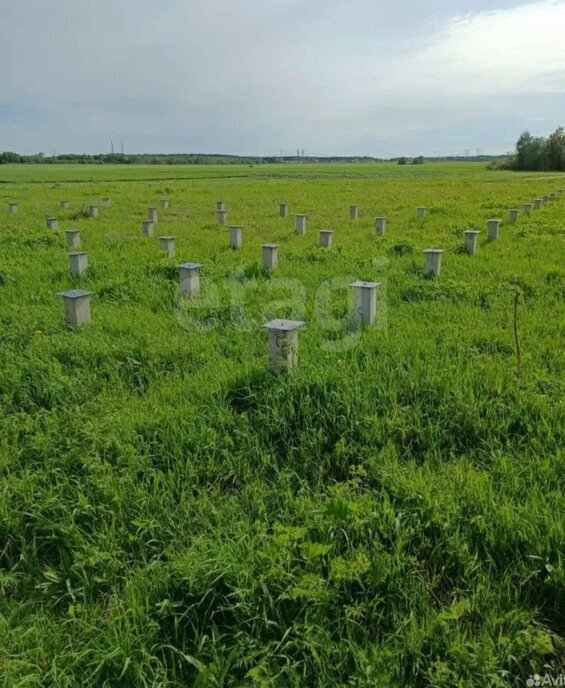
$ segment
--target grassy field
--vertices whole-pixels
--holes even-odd
[[[563,364],[565,196],[509,226],[508,211],[565,186],[565,176],[492,172],[472,163],[404,167],[392,165],[317,165],[174,167],[0,166],[0,684],[6,688],[85,687],[367,688],[524,686],[531,673],[565,673]],[[299,368],[290,377],[268,373],[266,320],[276,316],[302,319]],[[347,284],[358,279],[380,281],[378,327],[352,333]],[[93,291],[93,324],[74,330],[66,326],[57,292],[79,286]],[[160,213],[157,233],[177,236],[177,258],[165,258],[156,238],[141,237],[141,219],[164,197],[172,204]],[[186,261],[203,262],[203,294],[193,303],[179,298],[177,264]],[[79,228],[91,268],[81,280],[70,278],[64,229]],[[216,200],[226,201],[230,222],[244,227],[243,250],[233,252],[214,212]],[[441,278],[424,278],[424,248],[444,248]],[[268,275],[261,268],[261,243],[280,243],[280,269]],[[479,254],[473,258],[460,250],[465,229],[481,229]],[[500,241],[487,243],[486,221],[493,216],[503,218]],[[84,208],[107,195],[113,200],[97,219],[87,218]],[[310,215],[306,238],[295,234],[293,213]],[[334,248],[318,248],[318,230],[334,229]],[[374,217],[388,216],[387,236],[375,237]],[[348,220],[348,205],[360,204],[360,220]],[[45,228],[45,216],[59,217],[59,231]],[[290,218],[278,217],[278,202],[290,203]],[[424,222],[416,220],[416,206],[429,208]],[[12,200],[21,206],[14,216],[6,211]]]

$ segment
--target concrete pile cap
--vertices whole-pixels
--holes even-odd
[[[381,283],[362,281],[357,281],[355,282],[354,282],[349,285],[350,287],[359,288],[365,288],[369,289],[379,287]]]
[[[321,232],[319,233],[324,234],[329,234],[333,233],[333,230],[327,229],[323,229],[319,231]]]
[[[306,324],[304,321],[300,321],[279,319],[275,319],[265,324],[264,327],[269,330],[282,331],[288,332],[293,331],[300,328]]]
[[[263,248],[277,248],[281,245],[277,244],[262,244]]]
[[[68,229],[66,230],[65,230],[67,234],[75,234],[80,232],[80,230],[76,229]]]
[[[176,238],[175,236],[161,236],[160,235],[159,240],[172,240]]]
[[[445,251],[441,249],[427,249],[423,251],[425,252],[423,253],[441,254]]]
[[[472,234],[474,235],[482,233],[478,230],[465,230],[464,234]]]
[[[497,218],[493,218],[489,219],[489,222],[497,222],[501,223],[502,221],[501,219]]]
[[[75,256],[87,255],[87,252],[84,251],[81,251],[77,252],[72,252],[68,253],[68,257]]]
[[[182,268],[191,270],[198,269],[202,267],[202,264],[198,263],[181,263],[178,268]]]
[[[231,225],[227,228],[230,229],[242,229],[242,226],[240,225]]]
[[[92,295],[95,292],[76,289],[63,292],[58,292],[57,295],[63,297],[63,298],[74,299]]]

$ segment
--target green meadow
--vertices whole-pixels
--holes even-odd
[[[395,165],[134,166],[0,165],[0,685],[7,688],[141,687],[146,688],[458,688],[524,686],[531,673],[565,673],[564,450],[565,195],[509,225],[509,210],[565,187],[565,175],[487,171],[482,164]],[[289,376],[269,372],[265,323],[273,317],[302,319],[298,368]],[[350,282],[379,281],[377,327],[353,330]],[[59,292],[75,288],[92,290],[92,323],[78,329],[66,325]],[[64,229],[79,228],[90,268],[82,278],[71,278]],[[202,262],[202,294],[195,301],[179,297],[178,263]],[[226,202],[229,223],[243,226],[243,249],[234,252],[214,210],[218,200]],[[441,276],[424,277],[424,248],[444,248]],[[279,270],[263,271],[261,244],[279,243]],[[463,252],[463,231],[481,229],[477,256]],[[160,211],[155,237],[141,236],[149,205]],[[165,257],[157,236],[176,236],[176,258]],[[502,218],[500,240],[488,242],[487,219]],[[306,237],[295,234],[294,213],[309,214]],[[90,219],[85,209],[108,195],[113,203]],[[333,248],[318,247],[319,230],[334,229]],[[375,236],[375,216],[387,216],[386,236]],[[279,218],[278,203],[289,202],[290,217]],[[59,230],[47,230],[45,217],[58,217]],[[349,205],[359,204],[360,219],[349,220]],[[416,219],[417,206],[428,207],[424,221]],[[18,214],[8,214],[8,202],[18,202]]]

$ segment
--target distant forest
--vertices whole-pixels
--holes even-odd
[[[153,165],[157,164],[170,165],[215,164],[242,164],[253,165],[283,163],[367,163],[390,162],[401,164],[422,164],[427,161],[434,162],[450,161],[463,162],[487,162],[495,160],[496,156],[483,155],[479,156],[459,156],[431,157],[417,156],[413,158],[402,156],[388,159],[365,156],[333,156],[329,157],[309,156],[244,156],[217,154],[129,154],[114,153],[89,155],[85,154],[65,154],[50,156],[46,156],[42,153],[30,155],[23,155],[13,152],[2,152],[0,156],[0,164],[126,164]]]
[[[560,127],[547,137],[534,137],[527,131],[523,132],[517,141],[515,154],[503,162],[500,166],[507,169],[537,171],[565,171],[565,129]]]

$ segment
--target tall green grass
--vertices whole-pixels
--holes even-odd
[[[564,586],[563,317],[565,197],[509,227],[507,210],[565,185],[563,177],[486,172],[473,165],[426,165],[414,170],[383,165],[285,166],[273,167],[134,168],[55,166],[0,167],[0,547],[0,681],[2,686],[284,687],[523,686],[530,673],[564,671]],[[335,278],[383,281],[380,327],[358,333],[350,346],[335,346],[347,333],[318,318],[320,286]],[[273,316],[299,315],[308,321],[300,336],[300,366],[289,379],[268,373],[264,321]],[[95,292],[92,324],[75,332],[64,325],[62,304],[54,293],[79,285]],[[189,310],[177,298],[177,263],[186,260],[204,263],[203,298]],[[177,235],[177,261],[164,258],[156,239],[140,237],[147,206],[169,197],[155,233]],[[78,227],[92,267],[81,281],[70,279],[63,232],[69,227]],[[215,224],[215,200],[226,201],[230,221],[244,226],[244,248],[229,250],[227,230]],[[423,278],[423,248],[445,248],[440,280]],[[280,270],[271,276],[261,271],[261,243],[280,242]],[[476,258],[461,252],[464,229],[483,229]],[[84,217],[81,210],[104,195],[113,199],[97,220]],[[504,218],[500,242],[486,243],[486,219]],[[330,299],[336,319],[347,311],[346,289],[338,288]],[[516,292],[522,363],[517,377],[513,307]],[[293,212],[310,213],[307,237],[294,235]],[[318,229],[334,228],[334,249],[317,247]],[[298,301],[291,305],[282,278],[301,283]],[[388,215],[387,236],[374,237],[374,216]],[[59,233],[44,228],[47,214],[60,217]],[[361,205],[361,220],[348,221],[348,205]],[[290,202],[291,218],[278,218],[280,200]],[[418,205],[429,207],[424,224],[415,219]],[[21,203],[18,215],[7,215],[8,200]],[[72,202],[67,212],[57,209],[62,198]]]

